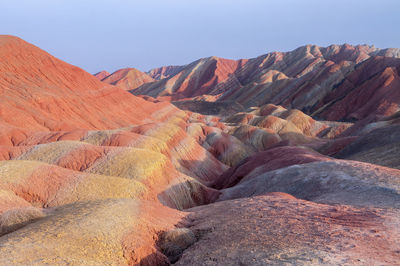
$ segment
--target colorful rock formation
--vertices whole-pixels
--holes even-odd
[[[183,66],[163,67],[144,73],[132,68],[122,69],[110,74],[103,71],[93,75],[59,60],[17,37],[0,36],[0,265],[78,265],[170,265],[212,265],[321,264],[396,265],[400,257],[400,187],[398,85],[400,52],[396,49],[381,50],[367,46],[334,45],[326,48],[308,45],[287,53],[272,53],[253,59],[237,61],[211,57]]]
[[[365,118],[370,115],[390,115],[399,110],[396,104],[399,100],[398,92],[399,80],[400,53],[398,49],[386,49],[382,50],[368,46],[354,46],[346,45],[333,45],[325,48],[312,45],[304,46],[290,52],[273,52],[256,58],[236,61],[213,57],[201,59],[185,66],[181,71],[170,77],[143,85],[131,92],[136,95],[144,94],[161,99],[174,100],[191,99],[195,98],[210,101],[234,101],[246,107],[259,106],[271,103],[289,108],[295,108],[325,120],[342,120],[351,121]]]

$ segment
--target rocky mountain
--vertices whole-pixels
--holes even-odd
[[[171,77],[179,72],[184,69],[185,66],[163,66],[165,67],[155,68],[146,73],[153,78],[153,79],[158,80]]]
[[[100,80],[102,80],[108,76],[110,75],[110,73],[106,71],[101,71],[93,75],[96,77]]]
[[[60,60],[16,37],[0,35],[0,265],[79,265],[230,265],[309,264],[397,265],[400,255],[400,221],[399,100],[398,95],[399,49],[380,50],[369,46],[332,46],[325,48],[306,46],[289,53],[273,53],[253,59],[236,61],[213,57],[199,60],[186,66],[155,69],[146,74],[132,68],[119,70],[110,75],[104,72],[93,75]]]
[[[142,85],[143,84],[154,81],[154,79],[145,73],[142,72],[134,68],[124,68],[126,69],[121,69],[116,71],[102,79],[101,79],[103,82],[111,84],[119,87],[125,90],[131,90],[136,88]]]
[[[369,116],[390,115],[398,111],[399,93],[397,89],[399,83],[400,49],[379,49],[365,45],[353,46],[345,44],[326,47],[320,47],[313,45],[304,46],[290,52],[274,52],[251,59],[241,60],[230,60],[214,57],[204,58],[187,65],[184,69],[169,78],[144,84],[138,88],[130,91],[136,95],[147,95],[161,99],[172,100],[201,100],[215,102],[235,101],[246,107],[259,106],[269,103],[281,105],[287,108],[296,108],[321,119],[349,121],[359,120]]]

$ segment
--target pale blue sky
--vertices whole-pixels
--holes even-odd
[[[253,57],[273,51],[288,51],[305,44],[315,44],[323,46],[331,44],[373,44],[379,48],[393,47],[400,48],[400,0],[223,0],[144,0],[140,1],[128,0],[98,1],[88,0],[0,0],[0,34],[9,34],[18,36],[38,46],[59,58],[93,73],[104,69],[110,71],[125,67],[136,67],[144,71],[160,66],[186,64],[199,58],[214,55],[227,58],[246,58]]]

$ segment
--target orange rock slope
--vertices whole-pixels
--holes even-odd
[[[21,135],[30,130],[67,130],[79,128],[94,129],[114,128],[139,123],[146,120],[152,121],[151,114],[156,115],[169,105],[165,103],[153,104],[136,97],[131,97],[127,92],[101,82],[86,72],[74,66],[70,65],[55,58],[38,48],[16,37],[0,36],[0,55],[1,59],[0,66],[0,99],[1,103],[0,110],[0,127],[10,132],[3,131],[3,135]]]
[[[395,83],[396,49],[380,50],[370,47],[333,46],[326,48],[307,46],[292,53],[275,53],[257,59],[233,61],[212,57],[185,66],[154,69],[148,75],[133,69],[124,69],[111,74],[101,72],[95,77],[78,68],[61,61],[32,45],[12,36],[0,36],[0,265],[40,265],[45,264],[68,265],[168,265],[172,263],[179,265],[352,264],[396,264],[400,257],[400,172],[397,157],[398,112],[382,97],[371,105],[366,97],[346,109],[338,108],[338,117],[351,113],[354,122],[317,120],[298,100],[313,98],[313,104],[322,103],[323,97],[307,96],[308,85],[293,87],[288,86],[311,76],[316,87],[333,83],[334,76],[346,76],[355,88],[345,82],[334,91],[326,90],[326,95],[332,93],[344,100],[362,87],[381,95],[389,94]],[[336,104],[331,104],[317,112],[328,116]],[[363,105],[382,107],[372,115]],[[332,73],[324,77],[325,65],[332,65]],[[147,96],[137,97],[126,91],[133,88],[134,94],[146,92]],[[284,86],[298,89],[299,95],[284,90]],[[254,77],[261,79],[264,87],[254,84]],[[283,101],[269,101],[279,94]],[[229,99],[231,93],[244,100]],[[273,90],[266,84],[279,84]],[[249,89],[246,84],[253,84],[257,89]],[[254,99],[263,99],[253,106]],[[252,77],[237,73],[252,73]],[[173,104],[164,100],[179,100]]]

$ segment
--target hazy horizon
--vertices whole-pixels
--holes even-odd
[[[45,50],[55,56],[67,62],[80,67],[91,73],[106,70],[110,72],[126,67],[134,67],[144,71],[166,65],[183,65],[203,57],[214,56],[234,59],[255,57],[273,51],[288,51],[307,44],[313,44],[321,46],[348,43],[353,45],[362,44],[374,45],[379,48],[400,47],[400,39],[398,27],[400,18],[397,14],[400,7],[400,2],[393,0],[346,1],[342,0],[331,2],[313,0],[301,1],[288,0],[282,1],[263,1],[259,0],[241,1],[186,1],[180,0],[139,2],[118,0],[113,2],[101,1],[60,1],[40,0],[35,2],[25,0],[2,3],[3,14],[0,18],[1,34],[15,35]]]

